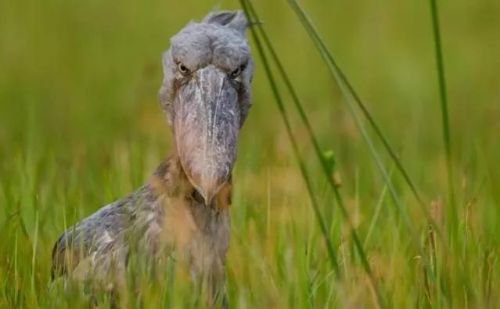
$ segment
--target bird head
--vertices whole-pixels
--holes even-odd
[[[160,100],[173,132],[176,150],[182,167],[189,181],[204,199],[206,205],[210,204],[212,199],[230,179],[234,163],[236,159],[238,135],[250,107],[250,84],[253,72],[253,64],[245,33],[248,23],[243,11],[219,11],[210,13],[200,22],[191,22],[170,39],[170,49],[163,54],[163,66],[164,76],[160,93]]]

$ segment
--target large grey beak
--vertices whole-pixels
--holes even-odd
[[[208,66],[195,72],[188,82],[179,87],[174,104],[174,132],[176,145],[181,164],[189,180],[195,188],[205,199],[205,204],[210,204],[212,199],[229,179],[236,157],[238,135],[239,131],[240,115],[237,91],[228,78],[226,73],[213,66]]]

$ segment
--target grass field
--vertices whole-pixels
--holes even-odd
[[[314,23],[324,43],[390,143],[423,200],[420,204],[373,129],[355,105],[354,111],[367,131],[364,137],[348,107],[353,101],[346,98],[301,22],[286,0],[255,0],[254,4],[266,31],[297,92],[322,152],[332,154],[335,162],[332,173],[351,224],[343,214],[304,125],[275,69],[274,71],[300,154],[330,239],[339,271],[333,266],[304,181],[255,42],[251,40],[256,66],[253,87],[253,107],[241,135],[234,177],[231,242],[227,266],[228,286],[231,308],[352,308],[377,307],[493,308],[500,306],[500,73],[500,1],[438,1],[441,39],[446,79],[451,146],[449,162],[446,156],[430,1],[302,1],[303,8]],[[185,0],[175,5],[168,1],[84,1],[36,0],[16,1],[0,0],[0,307],[45,308],[89,306],[84,293],[75,289],[66,293],[50,284],[50,259],[53,244],[63,230],[100,207],[138,188],[170,151],[171,136],[156,98],[161,80],[161,53],[168,48],[169,38],[191,19],[201,19],[211,8],[238,9],[238,1],[205,1]],[[196,305],[189,281],[180,268],[173,264],[161,282],[142,282],[141,295],[130,295],[129,306],[182,308]],[[373,160],[373,148],[379,155],[381,166]],[[361,247],[355,245],[353,229]],[[449,174],[454,186],[450,193]]]

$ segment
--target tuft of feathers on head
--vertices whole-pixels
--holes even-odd
[[[237,30],[244,35],[244,33],[249,24],[245,15],[243,11],[239,10],[235,11],[214,11],[207,14],[202,21],[203,23],[216,24]]]

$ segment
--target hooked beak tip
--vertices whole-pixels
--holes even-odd
[[[212,202],[214,195],[213,193],[205,191],[206,190],[200,189],[195,189],[195,193],[194,191],[195,196],[195,200],[200,203],[203,203],[205,206],[209,206]]]
[[[211,204],[213,197],[213,195],[209,194],[202,194],[202,196],[204,200],[204,204],[207,206]]]

